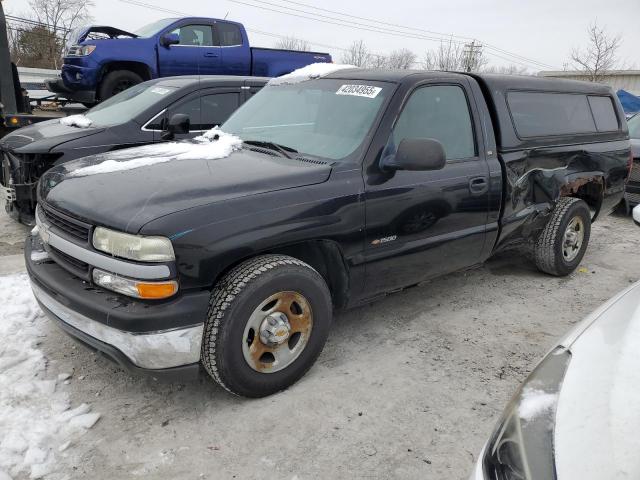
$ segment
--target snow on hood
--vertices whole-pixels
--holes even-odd
[[[288,74],[269,80],[268,85],[272,85],[295,84],[314,79],[320,78],[341,70],[357,68],[356,66],[345,64],[321,63],[314,63],[294,71]]]
[[[123,151],[117,151],[118,160],[108,159],[98,163],[78,168],[70,172],[69,176],[83,176],[129,170],[175,160],[187,160],[191,159],[210,160],[224,158],[242,147],[242,140],[238,137],[224,132],[216,127],[190,141],[174,142],[154,144],[136,148],[128,149],[126,158],[122,158]]]
[[[518,413],[521,418],[527,421],[531,421],[553,408],[556,403],[558,396],[535,388],[525,388],[522,394],[522,399],[518,409]]]
[[[51,323],[46,321],[35,300],[29,287],[28,277],[24,274],[0,276],[0,303],[4,306],[0,312],[0,336],[3,340],[0,350],[0,479],[23,477],[38,478],[47,477],[56,471],[55,455],[65,450],[99,420],[100,413],[90,413],[91,407],[83,403],[73,409],[65,385],[72,381],[72,375],[63,373],[52,376],[52,369],[38,345],[46,339]]]
[[[93,121],[84,115],[79,114],[77,115],[73,115],[61,118],[59,121],[62,125],[75,127],[82,128],[88,128],[92,125]]]

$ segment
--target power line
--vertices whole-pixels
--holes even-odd
[[[302,15],[288,11],[284,11],[240,0],[227,0],[230,2],[264,10],[304,19],[360,30],[406,38],[431,41],[443,41],[447,40],[460,45],[464,45],[466,43],[461,41],[405,32],[368,25],[350,21],[313,13],[280,5],[264,0],[252,0],[255,2],[275,6],[281,9],[286,7],[290,10],[301,12],[307,14]],[[554,68],[546,64],[518,55],[496,47],[491,47],[492,49],[500,51],[505,54],[520,58],[521,60],[504,59],[506,58],[492,52],[486,52],[487,54],[516,63],[527,66],[543,67]],[[324,20],[320,18],[311,17],[307,15],[313,15],[331,20]]]
[[[475,38],[448,33],[445,33],[388,22],[371,18],[364,17],[319,7],[296,1],[290,0],[278,0],[284,2],[334,14],[366,21],[372,23],[376,23],[394,27],[446,37],[443,40],[450,38],[459,38],[465,41],[472,40]],[[517,58],[546,67],[552,68],[551,66],[538,61],[534,59],[510,52],[494,45],[484,42],[483,46],[486,48],[492,49]]]
[[[349,25],[348,21],[339,20],[341,23],[329,21],[311,17],[296,14],[248,3],[240,0],[228,0],[230,2],[279,13],[335,25],[378,33],[381,33],[379,29],[361,27]],[[157,6],[138,0],[119,0],[122,2],[174,15],[189,16],[188,13]],[[487,51],[486,54],[499,58],[508,62],[516,63],[520,65],[530,67],[535,63],[546,67],[550,66],[539,62],[526,60],[522,61],[504,57],[496,53]],[[408,34],[391,30],[388,34],[421,40],[440,41],[449,40],[444,38],[428,37],[423,35],[413,34]],[[287,36],[245,27],[249,31],[261,35],[283,39],[288,38]],[[310,44],[345,52],[350,51],[346,48],[331,45],[308,41]],[[464,42],[454,40],[453,43],[464,45]],[[373,56],[381,57],[384,55],[372,54]],[[388,33],[383,31],[382,33]]]

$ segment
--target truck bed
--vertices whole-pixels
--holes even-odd
[[[255,76],[276,77],[313,63],[324,62],[330,62],[331,58],[328,53],[290,50],[251,47],[252,67],[251,75]]]

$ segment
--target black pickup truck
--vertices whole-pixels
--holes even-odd
[[[274,80],[232,115],[221,129],[189,143],[170,143],[91,156],[53,168],[40,179],[36,227],[24,250],[33,290],[43,309],[69,333],[130,369],[186,375],[203,367],[223,388],[243,396],[264,396],[286,388],[304,375],[319,355],[329,332],[333,310],[353,306],[431,278],[481,263],[498,251],[520,243],[531,244],[538,269],[553,275],[567,275],[577,267],[587,248],[592,220],[620,203],[629,169],[630,145],[624,114],[611,89],[602,85],[539,78],[451,73],[346,69],[317,76]]]

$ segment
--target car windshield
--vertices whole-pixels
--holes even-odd
[[[638,113],[630,119],[629,118],[628,123],[630,138],[636,139],[640,139],[640,113]]]
[[[178,19],[175,18],[170,18],[166,19],[163,19],[144,26],[134,32],[138,37],[144,38],[148,38],[153,36],[166,27],[173,23]]]
[[[84,115],[92,121],[95,126],[111,126],[125,123],[130,121],[143,111],[159,102],[165,97],[176,90],[177,87],[143,83],[134,86],[104,101],[98,105],[92,108]]]
[[[362,144],[393,88],[390,83],[349,80],[319,79],[293,84],[269,85],[264,88],[232,115],[221,127],[223,131],[236,135],[247,142],[252,141],[273,143],[292,151],[335,160],[343,159],[356,151]]]

